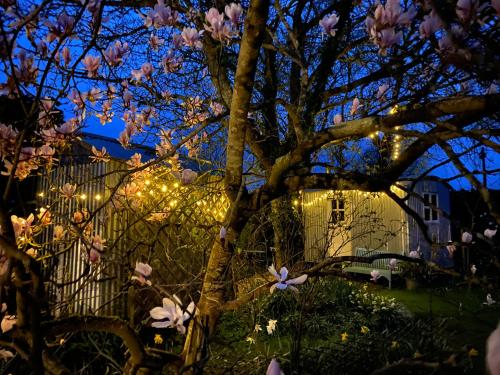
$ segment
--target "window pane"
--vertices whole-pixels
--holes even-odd
[[[424,219],[425,221],[429,221],[430,219],[430,209],[428,208],[424,208]]]
[[[431,196],[431,200],[432,206],[433,204],[436,208],[437,206],[437,195],[433,194]]]
[[[432,220],[436,221],[437,219],[438,221],[438,212],[434,210],[432,210]]]

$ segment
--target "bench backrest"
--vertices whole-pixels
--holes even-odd
[[[390,259],[389,258],[385,259],[377,259],[372,263],[352,262],[352,266],[362,267],[376,269],[389,269],[389,263]],[[361,248],[355,248],[355,256],[362,257],[369,257],[373,255],[384,254],[388,252],[386,252],[377,250]],[[398,264],[394,270],[397,271],[400,269]]]

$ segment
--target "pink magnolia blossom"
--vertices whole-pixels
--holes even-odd
[[[341,114],[336,114],[334,117],[334,124],[337,125],[341,123],[342,123],[343,119]]]
[[[319,25],[322,29],[325,34],[332,36],[332,37],[336,35],[336,33],[337,29],[333,28],[338,24],[339,18],[335,13],[333,13],[329,15],[325,15],[319,22]]]
[[[87,71],[87,76],[91,78],[95,78],[98,74],[98,70],[100,66],[100,57],[96,56],[87,55],[82,61],[82,63]]]
[[[458,0],[456,6],[456,13],[460,20],[465,23],[469,22],[472,18],[477,10],[477,5],[478,5],[476,0]]]
[[[152,63],[146,62],[144,63],[143,63],[141,67],[141,71],[144,76],[145,77],[149,79],[151,76],[154,70]]]
[[[401,40],[402,34],[399,30],[403,27],[409,27],[413,19],[416,15],[416,9],[412,6],[404,13],[399,1],[400,0],[387,0],[385,6],[379,3],[376,8],[373,16],[368,16],[365,22],[370,38],[379,48],[379,54],[386,55],[388,49]]]
[[[491,83],[491,84],[486,91],[487,96],[488,95],[495,94],[498,92],[497,86],[493,83]]]
[[[352,117],[358,110],[361,107],[360,102],[358,98],[354,98],[354,99],[351,106],[350,113]]]
[[[49,43],[58,38],[61,38],[62,36],[71,34],[74,27],[75,20],[73,17],[69,16],[63,11],[57,18],[56,22],[48,21],[50,20],[45,21],[45,25],[49,28],[49,32],[47,35],[46,39]]]
[[[116,41],[114,45],[108,47],[104,53],[105,58],[108,63],[112,66],[117,66],[121,64],[130,51],[128,43],[121,43],[120,41]]]
[[[30,239],[32,235],[32,224],[34,220],[34,216],[35,215],[31,214],[25,219],[12,214],[11,219],[16,239],[23,240]]]
[[[224,42],[230,39],[231,35],[231,30],[229,26],[224,22],[224,14],[218,12],[217,8],[210,8],[206,14],[205,19],[208,24],[207,26],[205,23],[204,27],[207,31],[211,33],[212,38],[221,42]]]
[[[295,292],[298,292],[298,289],[293,285],[298,285],[302,284],[306,281],[308,276],[305,274],[293,279],[287,280],[288,276],[288,271],[286,267],[281,267],[279,275],[273,265],[268,267],[269,272],[273,275],[277,282],[271,286],[270,291],[271,295],[275,290],[276,288],[280,290],[284,290],[288,288],[289,289]]]
[[[76,194],[77,185],[75,184],[66,183],[60,188],[60,193],[68,200],[73,198],[76,196],[75,192]]]
[[[165,41],[165,40],[160,38],[157,36],[153,34],[152,33],[149,39],[149,44],[154,51],[156,52],[160,49],[158,48],[163,45]]]
[[[127,161],[127,164],[131,170],[132,169],[138,168],[143,165],[142,164],[141,161],[142,155],[138,153],[135,153],[135,154],[131,156],[130,160]]]
[[[225,243],[227,234],[227,229],[223,226],[221,226],[219,234],[219,238],[223,247]]]
[[[169,212],[154,212],[150,214],[146,220],[152,222],[162,222],[166,220],[169,216]]]
[[[96,264],[100,262],[101,256],[104,251],[104,249],[106,240],[102,239],[100,235],[96,234],[90,238],[89,243],[90,250],[89,251],[89,260],[92,264]]]
[[[67,67],[70,64],[71,60],[71,53],[69,48],[68,47],[64,47],[61,53],[61,54],[63,58],[64,63]]]
[[[192,47],[200,49],[202,48],[202,43],[200,39],[200,34],[196,29],[192,28],[184,28],[182,33],[181,36],[183,40],[185,46]]]
[[[233,25],[237,26],[239,24],[241,16],[242,16],[243,10],[242,6],[239,4],[234,3],[230,3],[230,4],[225,6],[225,13]]]
[[[141,286],[147,285],[151,286],[152,284],[149,278],[151,275],[152,271],[152,267],[148,264],[140,262],[136,262],[135,270],[134,271],[136,275],[132,276],[132,278],[130,279],[137,281]]]
[[[488,228],[484,230],[484,236],[488,238],[488,239],[492,239],[496,234],[497,233],[497,229],[490,229]]]
[[[17,317],[14,315],[4,315],[4,316],[0,324],[0,326],[2,333],[6,333],[6,332],[10,331],[17,322]]]
[[[149,11],[144,21],[144,24],[147,28],[152,26],[158,29],[165,26],[171,26],[175,25],[178,21],[179,15],[177,11],[173,10],[168,6],[165,6],[164,0],[158,0],[158,3],[154,6],[153,10]]]
[[[500,0],[491,0],[491,4],[494,9],[499,17],[500,17]]]
[[[141,81],[143,76],[144,76],[142,69],[134,70],[135,69],[131,70],[131,80],[134,81],[139,82]]]
[[[173,34],[172,37],[172,44],[174,48],[179,49],[183,46],[184,42],[184,40],[181,34]]]
[[[93,145],[91,150],[93,155],[88,158],[90,158],[92,162],[107,162],[110,160],[109,153],[108,155],[106,148],[103,146],[100,151],[96,149]]]
[[[389,89],[389,85],[385,84],[383,84],[379,86],[376,97],[380,102],[382,102],[386,100],[386,93],[387,93]]]
[[[284,375],[284,373],[281,369],[278,360],[277,362],[275,358],[273,358],[270,363],[267,369],[266,374],[267,375]]]
[[[437,14],[434,10],[429,14],[424,16],[424,21],[419,25],[420,39],[426,39],[430,37],[437,31],[443,27],[442,22]]]
[[[500,324],[490,335],[487,340],[486,347],[486,364],[490,374],[493,375],[500,375]]]
[[[197,177],[198,176],[197,172],[195,172],[190,169],[184,169],[182,172],[174,171],[172,173],[183,185],[187,185],[193,183]]]
[[[53,230],[53,237],[54,241],[59,241],[63,240],[66,231],[63,226],[59,225],[56,225]]]
[[[473,238],[472,234],[466,231],[465,230],[462,234],[461,239],[463,243],[471,243],[473,239]]]
[[[380,48],[379,53],[384,56],[387,54],[387,49],[394,45],[399,43],[402,37],[401,31],[396,33],[394,28],[385,28],[379,32],[378,44]]]
[[[39,214],[37,215],[40,225],[48,225],[52,223],[52,216],[51,212],[47,209],[43,207],[42,206],[39,210]]]
[[[123,130],[119,135],[118,140],[121,145],[125,148],[129,146],[130,140],[130,138],[126,130]]]
[[[210,104],[210,108],[215,116],[217,116],[221,115],[224,111],[225,109],[223,105],[217,102],[211,102]]]
[[[184,312],[181,307],[181,302],[174,294],[175,301],[168,298],[163,298],[161,307],[156,307],[150,310],[150,317],[158,321],[151,324],[154,328],[175,328],[179,333],[184,334],[186,333],[186,329],[183,323],[187,320],[194,314],[195,308],[194,301],[189,304]]]
[[[15,354],[10,351],[5,349],[0,349],[0,360],[6,361],[10,359],[10,358],[14,358]]]
[[[177,57],[175,56],[173,51],[169,50],[166,55],[162,58],[162,64],[165,74],[172,73],[177,71],[182,67],[182,63],[183,63],[182,57]]]
[[[375,282],[381,277],[381,275],[379,271],[377,270],[372,270],[370,274],[371,276],[371,280]]]
[[[391,270],[395,270],[397,266],[398,262],[397,259],[393,258],[391,260],[390,258],[389,265],[389,269]]]

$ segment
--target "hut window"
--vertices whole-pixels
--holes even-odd
[[[329,224],[331,226],[333,226],[344,221],[345,221],[345,201],[342,199],[332,199],[331,201],[332,209],[330,217]]]
[[[424,220],[427,221],[437,221],[438,219],[438,211],[435,209],[438,208],[437,194],[430,193],[426,193],[423,195],[424,199]]]

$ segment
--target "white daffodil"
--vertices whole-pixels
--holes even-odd
[[[266,326],[267,332],[269,335],[273,334],[274,330],[276,329],[277,321],[272,319],[268,321],[268,325]]]

